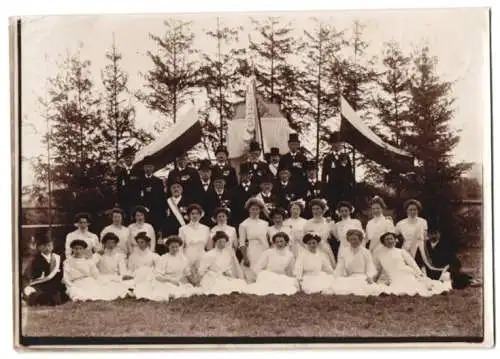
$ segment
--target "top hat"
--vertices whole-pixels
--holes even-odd
[[[200,161],[199,170],[202,171],[206,171],[211,169],[211,164],[210,160],[206,159],[204,159]]]
[[[225,153],[226,155],[227,156],[228,156],[228,152],[227,147],[223,145],[220,145],[216,148],[215,153],[216,154],[217,154],[221,152]]]
[[[300,143],[300,142],[299,138],[298,133],[291,133],[289,134],[289,138],[288,142],[291,143],[291,142]]]
[[[249,149],[250,152],[259,151],[261,150],[260,145],[258,142],[254,141],[253,140],[250,144]]]
[[[36,244],[37,246],[49,244],[49,243],[53,242],[53,239],[48,235],[44,235],[39,237],[36,239]]]
[[[142,160],[143,166],[152,165],[153,165],[152,158],[151,156],[146,156],[145,158],[144,156],[143,162]]]
[[[136,150],[132,147],[127,147],[123,149],[122,153],[122,157],[134,156],[136,152]]]
[[[270,151],[269,155],[272,156],[280,156],[279,148],[275,147],[272,147],[270,150]]]

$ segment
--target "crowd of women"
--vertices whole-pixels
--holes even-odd
[[[327,210],[326,200],[314,199],[307,204],[311,213],[311,219],[302,218],[306,204],[300,200],[291,202],[288,210],[277,207],[269,213],[270,222],[261,218],[266,205],[259,197],[252,197],[244,203],[248,217],[235,228],[229,224],[230,210],[225,207],[217,208],[213,214],[215,225],[211,228],[199,222],[204,214],[201,205],[192,204],[187,207],[188,222],[174,234],[162,239],[155,239],[155,231],[146,221],[148,210],[142,206],[137,206],[132,210],[133,223],[124,226],[124,211],[118,207],[112,210],[112,223],[101,231],[100,237],[88,230],[92,217],[87,213],[77,213],[75,220],[76,230],[67,235],[64,262],[52,250],[53,246],[50,238],[40,238],[38,242],[38,254],[34,261],[32,281],[23,291],[29,305],[43,302],[60,303],[66,294],[72,301],[99,300],[111,300],[128,297],[162,301],[195,295],[242,293],[253,295],[292,295],[297,292],[345,295],[412,295],[431,296],[452,289],[448,266],[436,267],[428,256],[439,236],[428,231],[426,220],[418,216],[421,205],[417,200],[409,200],[404,205],[408,217],[394,224],[392,219],[384,216],[385,204],[382,198],[376,196],[370,201],[371,218],[364,229],[359,220],[350,217],[354,209],[348,201],[340,201],[335,209],[339,218],[337,222],[324,217]],[[164,245],[167,253],[159,255],[154,248],[157,243]]]

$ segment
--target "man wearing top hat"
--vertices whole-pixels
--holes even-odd
[[[271,174],[269,173],[261,178],[260,186],[260,191],[255,197],[265,204],[262,213],[262,219],[271,220],[271,213],[274,209],[279,207],[279,199],[277,194],[273,190],[273,186],[274,180]]]
[[[314,199],[320,199],[327,200],[327,188],[326,184],[322,182],[317,179],[317,164],[313,161],[308,161],[305,163],[306,179],[305,185],[303,188],[302,197],[307,204],[306,209],[304,214],[304,218],[308,219],[312,217],[309,206],[310,201]]]
[[[291,179],[298,187],[303,186],[305,181],[304,166],[307,159],[304,154],[300,150],[300,141],[297,133],[291,133],[289,136],[288,145],[290,151],[282,156],[279,163],[279,168],[289,168],[291,172]]]
[[[250,172],[250,166],[248,162],[243,162],[240,166],[240,183],[231,190],[230,199],[231,197],[230,206],[231,211],[230,222],[231,224],[238,228],[239,224],[249,216],[245,209],[245,204],[247,200],[258,192],[258,187],[251,181]]]
[[[260,160],[261,149],[259,143],[253,140],[250,144],[248,160],[247,162],[249,165],[249,172],[251,180],[255,185],[259,185],[262,177],[267,176],[269,172],[268,164]]]
[[[330,138],[332,149],[330,153],[323,159],[322,176],[322,182],[327,184],[328,190],[327,194],[329,207],[333,209],[340,200],[345,200],[352,201],[353,193],[352,189],[353,179],[353,173],[351,163],[347,154],[342,152],[342,148],[340,136],[338,132],[334,132]]]
[[[178,235],[179,228],[187,223],[189,219],[187,212],[187,209],[190,204],[184,194],[182,183],[175,176],[172,181],[168,184],[171,195],[166,199],[166,219],[163,226],[165,237],[172,235]]]
[[[267,157],[268,157],[268,167],[270,172],[275,179],[279,178],[278,177],[278,170],[279,166],[280,158],[279,148],[275,147],[270,148],[270,152]]]
[[[149,219],[150,223],[158,234],[162,229],[165,218],[166,205],[165,200],[165,187],[162,179],[155,176],[154,175],[155,168],[149,156],[143,159],[143,167],[144,173],[139,182],[139,199],[137,204],[142,205],[148,209],[149,209]],[[161,238],[161,234],[156,237]]]
[[[133,166],[133,162],[135,154],[135,150],[131,147],[127,147],[122,151],[123,165],[116,168],[116,190],[117,200],[115,204],[121,208],[127,213],[126,217],[130,216],[130,211],[137,203],[139,195],[138,186],[138,182],[142,175],[142,171],[139,169]]]
[[[196,203],[200,205],[203,209],[205,213],[205,216],[201,218],[200,222],[206,225],[211,226],[211,218],[209,212],[207,212],[207,208],[209,207],[212,196],[214,184],[212,178],[212,169],[210,160],[206,159],[200,160],[198,171],[200,180],[196,187],[196,193],[189,196],[192,203]]]
[[[200,181],[199,175],[196,169],[189,166],[188,167],[187,154],[183,152],[176,156],[175,163],[175,168],[170,171],[168,175],[167,180],[168,189],[170,189],[171,183],[179,181],[182,184],[184,193],[190,197],[194,197]],[[169,192],[168,195],[172,195]]]
[[[287,167],[280,167],[278,171],[278,178],[274,185],[275,193],[277,194],[279,203],[279,207],[286,209],[290,207],[290,202],[300,199],[302,194],[300,190],[291,180],[291,170]]]
[[[221,145],[215,150],[216,162],[212,168],[212,177],[224,177],[225,181],[225,189],[230,190],[238,184],[236,172],[234,168],[229,164],[228,159],[228,151],[226,146]]]
[[[231,209],[231,194],[229,190],[225,186],[225,177],[219,176],[213,179],[214,184],[213,187],[208,194],[207,199],[203,208],[205,212],[205,216],[202,218],[203,222],[202,223],[211,227],[214,225],[212,218],[213,214],[217,208],[224,208]]]

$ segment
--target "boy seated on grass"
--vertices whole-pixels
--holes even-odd
[[[37,252],[31,264],[30,277],[30,282],[24,289],[23,294],[27,304],[31,306],[36,305],[60,305],[66,298],[65,291],[65,287],[62,281],[62,270],[61,259],[59,255],[53,252],[53,242],[51,238],[45,236],[37,240]]]
[[[417,251],[415,259],[418,265],[427,276],[432,279],[437,280],[449,278],[452,282],[453,289],[463,289],[468,286],[480,286],[481,282],[473,277],[462,268],[462,265],[451,245],[446,241],[442,241],[439,229],[435,226],[431,225],[428,230],[428,240],[423,242]]]

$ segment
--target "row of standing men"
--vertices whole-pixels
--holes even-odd
[[[262,219],[270,220],[269,215],[274,208],[288,209],[292,201],[303,200],[306,204],[315,198],[323,198],[330,208],[334,208],[339,201],[344,200],[352,201],[353,193],[352,168],[348,156],[341,152],[340,142],[336,138],[332,138],[332,152],[325,157],[322,164],[322,176],[318,179],[318,164],[307,159],[300,149],[300,143],[297,134],[291,134],[288,142],[289,152],[281,156],[277,148],[272,148],[265,162],[260,159],[261,149],[257,142],[250,143],[249,156],[239,167],[239,182],[234,168],[229,164],[227,147],[221,145],[216,150],[216,163],[212,164],[209,160],[201,160],[198,170],[189,164],[185,153],[180,153],[175,159],[175,168],[169,172],[166,182],[154,175],[155,168],[149,158],[144,158],[142,168],[133,167],[135,151],[129,147],[123,151],[124,165],[118,169],[116,179],[117,197],[116,204],[123,209],[129,218],[133,208],[139,204],[149,209],[148,220],[153,226],[159,238],[178,233],[178,229],[188,221],[187,207],[193,203],[199,204],[204,211],[201,223],[210,226],[214,224],[212,216],[216,208],[228,208],[231,212],[230,223],[237,228],[246,217],[245,203],[251,197],[256,197],[266,204]],[[307,205],[303,216],[307,219],[313,217]]]

